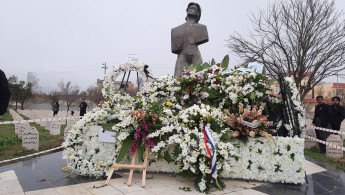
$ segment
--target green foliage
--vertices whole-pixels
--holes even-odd
[[[22,108],[23,110],[24,103],[28,98],[32,97],[33,93],[32,92],[32,85],[31,83],[27,83],[24,81],[18,81],[18,79],[17,77],[13,75],[8,79],[9,81],[9,86],[11,93],[11,99],[17,103],[17,102],[21,103]]]
[[[122,121],[119,121],[121,120],[115,119],[110,121],[109,121],[106,123],[100,124],[104,130],[111,131],[113,131],[112,128],[114,125]]]
[[[344,160],[345,162],[345,157],[340,158],[342,159],[336,160],[331,158],[324,155],[325,154],[320,154],[319,145],[318,143],[317,146],[313,147],[309,149],[305,149],[304,152],[305,155],[310,157],[311,158],[316,160],[319,161],[326,163],[332,166],[342,170],[345,171],[345,167]],[[345,142],[344,143],[345,145]]]
[[[137,144],[137,149],[136,147],[137,152],[138,162],[141,163],[143,162],[144,158],[145,147],[143,143],[142,145],[142,143],[140,140]]]
[[[120,150],[119,154],[116,161],[117,163],[121,162],[121,161],[129,152],[133,142],[133,138],[130,136],[129,136],[123,141],[122,146]]]
[[[224,69],[228,69],[229,61],[229,55],[226,55],[223,59],[221,63],[221,67]]]
[[[206,69],[212,66],[211,64],[210,66],[210,64],[206,62],[204,63],[199,63],[199,62],[195,64],[191,64],[188,68],[188,70],[192,70],[195,69],[197,73],[198,72],[202,70]],[[212,62],[211,63],[212,65]]]
[[[271,79],[269,80],[268,81],[268,85],[270,86],[277,81],[275,79]]]
[[[264,65],[263,68],[262,74],[265,75],[266,75],[266,69]]]
[[[13,136],[1,137],[0,138],[0,151],[3,151],[8,149],[11,148],[12,145],[21,143],[22,141],[23,140],[17,137],[19,136],[15,135],[11,135]]]
[[[212,66],[216,64],[215,60],[212,58],[210,65]]]

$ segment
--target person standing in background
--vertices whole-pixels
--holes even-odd
[[[54,116],[58,114],[59,110],[59,105],[57,101],[56,103],[52,105],[53,115]]]
[[[79,106],[80,108],[80,116],[84,116],[85,113],[86,115],[87,102],[86,104],[85,99],[82,99],[82,101]]]
[[[0,117],[7,111],[8,103],[9,105],[10,95],[10,91],[8,83],[8,81],[4,72],[0,69]]]
[[[336,96],[332,98],[333,105],[331,105],[331,114],[329,119],[331,126],[333,130],[340,130],[340,128],[341,124],[345,117],[345,111],[344,107],[339,104],[340,102],[340,98],[337,96]]]
[[[330,106],[322,102],[324,101],[323,96],[317,96],[316,99],[317,103],[318,103],[316,107],[315,108],[315,112],[313,120],[313,125],[324,128],[329,128],[330,120],[330,118],[329,118],[331,114]],[[331,133],[315,129],[316,137],[321,140],[326,141],[326,140],[330,134]],[[325,153],[326,151],[326,146],[323,144],[319,144],[320,152],[321,153]]]

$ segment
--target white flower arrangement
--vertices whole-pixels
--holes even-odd
[[[234,147],[234,152],[239,155],[239,158],[229,158],[229,160],[223,162],[223,169],[222,177],[227,178],[251,179],[260,181],[289,183],[300,184],[305,182],[305,160],[303,150],[304,152],[304,141],[302,138],[294,137],[274,137],[270,139],[262,138],[249,138],[249,142],[247,144],[239,143],[232,143],[237,147]],[[163,160],[151,162],[148,171],[155,172],[177,172],[180,168],[176,165],[172,165]],[[203,165],[198,168],[203,169]]]
[[[304,137],[306,130],[306,129],[305,110],[303,104],[300,99],[300,95],[296,86],[296,85],[290,77],[285,77],[284,79],[288,84],[289,92],[291,95],[291,99],[293,103],[293,108],[297,113],[297,119],[299,128],[301,131],[301,137]],[[288,126],[290,127],[286,129],[290,130],[290,137],[293,133],[292,132],[292,127]]]
[[[146,77],[145,69],[145,64],[140,62],[134,61],[131,62],[127,62],[122,64],[120,64],[118,69],[117,70],[115,66],[113,66],[113,70],[109,73],[105,75],[103,85],[102,93],[105,98],[110,97],[111,97],[117,93],[115,87],[114,82],[117,77],[125,72],[134,71],[145,77]],[[146,80],[146,82],[151,82],[153,77],[152,76],[151,71],[148,67],[147,70],[149,74]]]
[[[194,174],[197,189],[203,192],[208,192],[212,178],[217,181],[215,187],[222,188],[221,178],[228,177],[260,180],[274,182],[304,183],[304,172],[303,139],[295,137],[259,138],[249,138],[247,145],[240,144],[235,140],[230,141],[230,135],[233,131],[225,125],[226,117],[223,110],[235,106],[237,110],[239,104],[243,104],[246,109],[255,109],[257,102],[264,107],[263,99],[279,104],[280,100],[267,94],[268,86],[267,79],[262,74],[237,70],[226,75],[217,74],[224,69],[217,64],[200,71],[190,70],[181,75],[181,78],[165,77],[145,83],[145,89],[139,92],[135,98],[125,95],[117,94],[115,90],[114,79],[125,71],[136,71],[145,76],[144,63],[130,62],[121,65],[105,76],[103,92],[105,99],[99,107],[88,113],[78,122],[73,126],[64,143],[65,149],[63,158],[67,159],[68,168],[78,174],[98,177],[107,175],[110,167],[116,161],[123,142],[134,132],[127,127],[139,128],[138,120],[133,119],[132,114],[141,112],[147,114],[152,114],[147,112],[155,103],[163,101],[165,106],[160,105],[161,113],[157,115],[161,125],[146,135],[148,139],[159,140],[151,150],[149,171],[162,171],[166,172],[177,171],[187,174]],[[97,141],[99,126],[115,120],[117,122],[111,125],[111,130],[115,132],[116,143],[103,143]],[[294,107],[298,112],[299,126],[304,128],[304,110],[299,98],[297,89],[292,81],[287,80],[292,96]],[[213,139],[217,157],[217,166],[211,178],[210,162],[211,158],[205,147],[212,148],[209,142],[205,143],[205,136],[202,129],[206,126]],[[158,159],[163,156],[173,156],[170,163]],[[278,126],[283,125],[279,122]]]

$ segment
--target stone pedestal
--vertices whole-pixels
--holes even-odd
[[[339,149],[334,148],[331,146],[326,146],[326,156],[329,157],[336,159],[343,157],[343,151],[342,149],[338,150]],[[339,146],[343,146],[343,141],[340,135],[338,135],[332,134],[334,135],[330,135],[327,139],[327,142],[332,143],[335,145]]]

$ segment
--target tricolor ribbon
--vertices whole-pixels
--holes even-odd
[[[312,125],[307,125],[308,127],[323,131],[334,133],[345,135],[345,132],[343,131],[336,130],[325,128],[319,127]]]
[[[207,151],[210,156],[211,160],[211,168],[212,172],[211,173],[211,178],[212,176],[212,175],[216,170],[216,159],[217,161],[216,148],[215,143],[207,127],[207,122],[204,126],[203,131],[204,135],[205,145]],[[212,147],[213,152],[213,156],[212,154],[209,147],[208,148],[207,141],[209,140]],[[215,180],[216,179],[212,178],[212,183],[216,182],[215,181]]]

